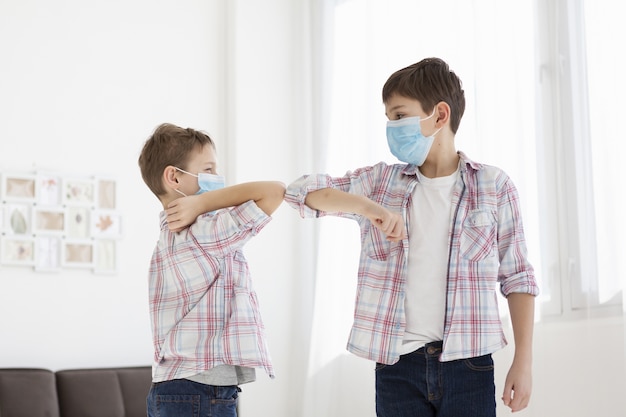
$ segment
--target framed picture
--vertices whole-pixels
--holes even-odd
[[[61,265],[65,267],[73,267],[92,268],[94,261],[94,249],[92,241],[81,241],[66,240],[62,241],[61,260]]]
[[[96,179],[97,189],[97,202],[96,207],[99,209],[107,209],[112,210],[116,208],[116,184],[114,180],[102,178]]]
[[[0,172],[0,264],[33,266],[35,271],[58,271],[64,268],[88,268],[97,273],[116,273],[118,268],[117,253],[117,242],[122,236],[122,215],[117,209],[117,185],[115,180],[108,176],[68,175],[51,171],[36,171],[23,173]]]
[[[96,210],[91,213],[91,236],[95,238],[117,238],[121,236],[121,216],[118,212],[107,210]]]
[[[33,202],[35,200],[36,192],[36,180],[34,175],[22,175],[4,174],[2,177],[1,193],[3,201],[29,201]]]
[[[61,250],[61,238],[52,236],[38,236],[35,240],[35,271],[50,271],[55,272],[60,270]]]
[[[59,175],[42,173],[36,175],[36,200],[38,205],[53,206],[61,205],[61,178]]]
[[[8,265],[34,265],[35,254],[34,249],[34,240],[31,238],[20,238],[4,236],[0,240],[0,263]]]
[[[66,212],[61,208],[54,208],[56,207],[47,208],[36,206],[35,205],[33,215],[33,233],[37,234],[41,233],[48,234],[62,234],[65,230],[65,216]]]
[[[70,205],[95,206],[95,183],[93,179],[88,179],[66,178],[62,184],[62,200],[65,205]]]
[[[115,240],[103,239],[97,239],[94,243],[95,253],[94,272],[99,273],[105,273],[109,274],[117,272],[117,248]]]
[[[4,232],[11,235],[30,235],[32,231],[32,220],[31,215],[32,207],[32,203],[8,203],[4,205]]]
[[[77,206],[79,207],[67,207],[66,212],[65,233],[68,238],[89,238],[90,232],[90,208]]]

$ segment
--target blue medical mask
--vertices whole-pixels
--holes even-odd
[[[213,174],[207,173],[203,173],[193,174],[179,168],[176,168],[177,170],[195,177],[198,179],[198,184],[200,189],[196,193],[196,195],[209,191],[217,190],[225,187],[225,180],[224,176]],[[176,191],[184,196],[186,196],[183,192],[177,189]]]
[[[434,116],[436,107],[430,116],[422,119],[418,116],[412,117],[408,117],[397,120],[391,120],[387,122],[386,134],[389,148],[393,155],[397,157],[400,161],[420,166],[424,163],[434,141],[434,137],[441,129],[441,128],[428,137],[424,136],[421,131],[421,121],[426,120]]]

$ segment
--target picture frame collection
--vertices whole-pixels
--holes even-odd
[[[78,268],[89,269],[96,273],[117,273],[117,241],[122,237],[121,216],[117,209],[116,184],[114,179],[101,176],[75,176],[51,172],[21,173],[0,173],[0,265],[33,267],[37,272],[54,272],[66,268]]]

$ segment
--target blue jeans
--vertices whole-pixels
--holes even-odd
[[[157,383],[153,383],[147,398],[148,417],[237,417],[236,406],[240,389],[236,386],[216,386],[203,384],[184,379],[178,379]]]
[[[414,352],[401,356],[400,361],[393,365],[377,364],[376,375],[376,412],[379,417],[496,417],[494,373],[494,365],[491,355],[440,363],[438,359],[441,352],[441,342],[432,342]]]

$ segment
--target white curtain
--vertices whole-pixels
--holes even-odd
[[[626,80],[622,74],[626,65],[626,54],[618,51],[618,39],[623,39],[626,35],[626,27],[619,22],[621,15],[613,2],[609,0],[585,2],[585,13],[587,69],[589,84],[589,100],[592,165],[594,176],[593,188],[596,205],[595,223],[596,231],[598,275],[607,277],[598,284],[599,302],[605,302],[617,296],[622,292],[624,312],[626,309],[626,275],[623,262],[620,262],[626,252],[626,245],[623,238],[626,234],[626,224],[623,220],[620,204],[616,204],[616,190],[620,189],[621,175],[616,175],[626,152],[626,144],[621,124],[612,122],[620,120],[626,109],[623,103],[623,98],[626,94]]]
[[[532,243],[537,239],[536,184],[534,137],[534,38],[532,2],[519,2],[450,0],[434,2],[407,0],[328,0],[313,3],[313,38],[329,49],[314,48],[316,80],[325,82],[314,85],[319,93],[313,119],[318,127],[313,142],[314,170],[339,176],[349,170],[381,161],[396,162],[386,146],[384,109],[381,99],[381,88],[391,73],[426,57],[435,56],[446,60],[464,82],[467,106],[457,137],[457,147],[476,160],[503,167],[514,180],[521,194],[528,238]],[[359,232],[355,222],[333,218],[317,219],[319,228],[311,339],[302,415],[306,417],[358,415],[374,417],[374,364],[346,353],[345,347],[352,320],[359,252]],[[529,244],[531,258],[539,262],[539,244]]]

